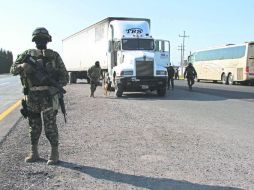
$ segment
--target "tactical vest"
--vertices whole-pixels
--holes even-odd
[[[31,49],[26,52],[26,53],[32,56],[37,62],[38,65],[39,63],[41,67],[47,71],[47,73],[52,75],[53,76],[56,81],[57,79],[57,73],[52,73],[55,72],[56,72],[56,68],[55,55],[54,51],[49,49],[42,50],[32,49]],[[31,88],[41,86],[50,86],[50,84],[45,81],[41,82],[41,81],[37,79],[39,78],[35,76],[36,72],[31,73],[31,74],[26,76],[26,83],[28,88]]]

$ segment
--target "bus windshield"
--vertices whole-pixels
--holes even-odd
[[[122,49],[125,50],[154,50],[154,40],[152,39],[123,39],[122,42]]]

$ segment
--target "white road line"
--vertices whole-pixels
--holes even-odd
[[[11,82],[3,82],[5,83],[0,83],[0,86],[3,86],[10,83]]]

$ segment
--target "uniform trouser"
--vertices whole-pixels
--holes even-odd
[[[97,87],[97,83],[99,82],[96,81],[90,81],[90,83],[91,86],[90,87],[92,95],[94,93]]]
[[[194,77],[187,77],[188,86],[192,86],[194,83]]]
[[[173,77],[168,77],[168,88],[171,86],[173,90],[174,86],[174,81]]]
[[[56,120],[57,110],[53,110],[53,102],[52,98],[47,91],[42,91],[36,92],[38,91],[34,92],[29,92],[27,103],[28,107],[29,114],[28,118],[29,122],[30,130],[29,130],[31,142],[32,145],[37,145],[41,134],[42,128],[42,118],[43,120],[45,134],[47,138],[52,146],[58,146],[58,129],[56,124]],[[41,118],[41,114],[42,112],[42,116]]]
[[[30,134],[31,144],[33,145],[37,145],[42,131],[42,119],[43,118],[45,134],[47,138],[52,146],[58,146],[58,129],[56,123],[56,111],[53,111],[53,109],[50,109],[46,111],[43,111],[42,117],[41,116],[29,118],[29,122],[30,130],[29,129]]]

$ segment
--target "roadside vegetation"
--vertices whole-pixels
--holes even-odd
[[[7,51],[1,48],[0,51],[0,74],[7,73],[9,73],[11,65],[12,65],[13,61],[13,55],[11,51]]]

